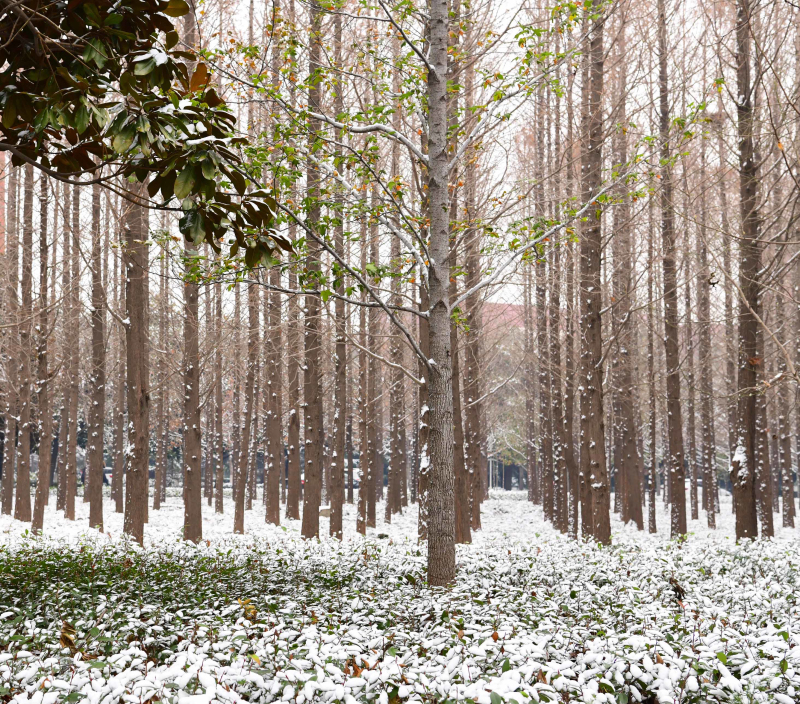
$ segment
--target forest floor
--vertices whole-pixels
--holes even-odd
[[[221,517],[204,507],[204,540],[198,547],[181,542],[182,508],[180,493],[171,491],[162,510],[151,511],[144,550],[123,540],[121,515],[106,510],[106,535],[88,529],[88,505],[78,501],[76,522],[67,522],[48,506],[44,538],[32,539],[24,525],[6,516],[0,517],[0,701],[52,704],[56,702],[201,704],[248,701],[375,703],[464,701],[485,704],[541,702],[774,702],[792,704],[800,700],[800,540],[796,530],[778,529],[775,540],[734,544],[729,499],[724,494],[716,532],[693,520],[685,542],[667,539],[668,515],[658,502],[659,534],[651,536],[615,522],[611,548],[573,542],[554,531],[521,492],[494,492],[482,511],[483,530],[475,533],[473,545],[458,547],[459,581],[450,589],[425,587],[425,551],[416,542],[416,511],[412,506],[386,526],[380,504],[378,526],[365,539],[355,535],[353,506],[345,511],[346,540],[303,541],[296,520],[281,528],[265,525],[263,505],[246,514],[244,536],[232,536],[232,502]]]

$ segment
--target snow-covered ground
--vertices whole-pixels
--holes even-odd
[[[519,541],[523,543],[567,539],[544,520],[541,508],[527,502],[525,492],[496,490],[482,506],[482,530],[473,533],[473,545],[480,546],[500,540]],[[181,537],[183,525],[183,505],[180,489],[169,489],[166,502],[159,511],[150,510],[145,532],[146,544],[153,544]],[[89,506],[79,495],[76,501],[76,521],[68,521],[55,508],[55,498],[53,494],[45,512],[44,537],[76,540],[82,537],[97,536],[97,532],[88,528]],[[245,512],[245,535],[238,539],[245,542],[252,537],[272,539],[278,536],[300,536],[300,521],[285,519],[285,506],[281,508],[283,527],[279,528],[265,524],[265,511],[260,493],[252,511]],[[708,530],[704,511],[700,513],[699,521],[688,520],[689,539],[708,540],[732,540],[734,535],[734,517],[732,513],[730,494],[721,491],[721,512],[717,517],[717,530]],[[368,538],[384,534],[394,541],[415,539],[417,534],[417,505],[409,505],[401,515],[394,516],[390,525],[384,521],[384,506],[381,502],[377,508],[377,527],[368,529]],[[640,544],[644,541],[657,543],[669,537],[669,509],[661,500],[657,500],[657,535],[653,536],[637,531],[633,525],[624,526],[612,513],[613,540]],[[233,506],[230,491],[226,491],[223,514],[217,514],[203,501],[203,537],[213,542],[233,539]],[[104,511],[105,535],[113,540],[122,538],[123,516],[115,512],[106,487]],[[14,543],[22,537],[29,526],[14,520],[11,516],[3,515],[0,519],[0,543]],[[346,505],[343,519],[345,540],[357,539],[355,505]],[[800,521],[796,529],[782,529],[780,513],[774,515],[776,540],[800,540]],[[320,517],[320,536],[326,536],[329,531],[329,519]]]
[[[78,502],[78,521],[67,522],[48,506],[44,540],[26,536],[27,527],[5,516],[0,519],[0,700],[49,704],[57,702],[202,704],[248,701],[375,703],[462,701],[483,704],[542,702],[774,702],[790,704],[800,701],[800,542],[796,531],[778,528],[776,540],[735,545],[729,499],[724,495],[718,531],[709,531],[702,520],[690,523],[687,541],[668,541],[668,514],[658,505],[659,535],[650,536],[614,522],[614,545],[604,548],[572,541],[556,533],[520,492],[497,492],[483,505],[483,527],[470,546],[458,546],[459,582],[448,590],[424,587],[425,549],[416,542],[416,512],[413,506],[387,526],[378,507],[378,526],[365,539],[355,534],[353,506],[345,511],[346,540],[302,541],[298,521],[279,528],[265,525],[263,505],[246,514],[246,535],[233,537],[230,499],[222,517],[204,506],[204,542],[196,546],[181,542],[182,505],[176,492],[159,512],[151,511],[144,551],[122,539],[122,517],[107,510],[105,535],[88,529],[88,505]]]

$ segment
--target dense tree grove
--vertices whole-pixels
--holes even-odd
[[[558,530],[574,538],[611,543],[611,515],[653,533],[662,520],[678,538],[702,515],[715,528],[722,492],[732,492],[736,539],[773,535],[775,520],[793,528],[800,441],[800,111],[800,9],[790,2],[631,0],[568,2],[265,0],[70,2],[0,0],[0,257],[0,442],[2,450],[1,508],[39,532],[49,500],[74,520],[76,500],[90,503],[90,525],[102,531],[107,511],[123,512],[126,533],[142,543],[150,512],[160,510],[170,487],[183,492],[185,540],[203,540],[202,503],[220,513],[233,501],[233,533],[246,533],[254,505],[270,524],[301,518],[303,537],[365,533],[417,504],[430,584],[450,584],[456,577],[456,543],[469,543],[482,526],[481,505],[491,488],[522,489]],[[344,504],[356,504],[354,526],[343,517]]]

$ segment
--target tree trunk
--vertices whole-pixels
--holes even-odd
[[[451,348],[452,352],[454,441],[454,486],[455,508],[455,543],[471,544],[471,514],[469,502],[469,478],[465,462],[463,425],[461,408],[459,344],[456,323],[451,323]]]
[[[316,294],[306,295],[304,392],[305,398],[304,436],[305,454],[305,476],[302,524],[301,531],[304,538],[319,537],[319,511],[321,496],[323,449],[323,407],[321,383],[321,351],[322,345],[320,301]],[[308,92],[309,111],[320,110],[322,96],[321,83],[314,75],[321,68],[322,36],[322,10],[317,0],[312,0],[309,6],[310,18],[310,34],[309,65],[310,85]],[[308,225],[316,235],[321,217],[320,194],[320,174],[315,160],[310,157],[307,164]],[[320,270],[320,246],[310,238],[307,265],[311,278]],[[313,153],[319,136],[320,125],[318,120],[311,118],[309,122],[309,153]]]
[[[17,466],[17,488],[14,515],[17,520],[27,522],[31,520],[31,507],[30,484],[32,417],[31,410],[32,388],[32,369],[31,365],[32,353],[31,334],[32,298],[33,216],[34,169],[31,163],[25,166],[25,177],[22,232],[22,253],[21,302],[19,322],[19,355],[20,365],[19,404],[19,442]]]
[[[430,42],[428,55],[431,68],[427,77],[429,155],[428,188],[430,230],[427,281],[429,296],[429,339],[431,362],[429,392],[430,416],[429,442],[431,463],[427,491],[428,561],[428,583],[435,587],[452,583],[456,577],[453,449],[452,364],[450,338],[449,280],[451,263],[450,258],[447,129],[448,98],[447,93],[447,59],[449,20],[447,0],[430,0]]]
[[[111,493],[114,500],[114,509],[116,513],[122,513],[124,504],[125,471],[126,465],[124,451],[125,425],[125,412],[127,367],[126,360],[127,327],[123,325],[117,325],[118,336],[116,350],[116,374],[114,412],[114,428],[112,482]],[[127,273],[126,260],[122,262],[122,272],[118,271],[118,265],[119,257],[114,257],[114,278],[116,290],[116,303],[117,311],[122,311],[128,309],[125,301],[126,287],[120,280],[120,273],[127,279]],[[124,254],[126,243],[122,234],[119,243]],[[64,422],[62,417],[62,428]]]
[[[467,324],[464,349],[465,454],[470,488],[471,530],[481,529],[480,505],[483,499],[483,489],[481,459],[481,366],[482,303],[480,294],[476,291],[465,300],[465,313]],[[464,215],[466,219],[465,241],[465,288],[470,292],[481,280],[480,234],[475,224],[478,218],[476,202],[479,151],[469,153],[464,166]],[[464,67],[465,79],[465,108],[467,115],[474,106],[475,61],[469,59]],[[472,33],[466,43],[471,46],[474,39]]]
[[[655,200],[652,195],[648,200],[648,259],[649,263],[648,282],[648,346],[647,361],[648,395],[649,407],[648,411],[649,449],[648,480],[649,495],[648,508],[648,531],[652,534],[657,532],[656,516],[657,472],[657,418],[655,364],[655,330],[654,283],[656,273],[655,269],[654,242],[654,206]]]
[[[686,533],[686,510],[684,456],[680,380],[680,354],[678,338],[679,332],[676,267],[675,258],[676,249],[670,143],[669,138],[670,125],[667,77],[667,36],[665,0],[658,0],[659,84],[659,125],[661,144],[661,201],[662,219],[665,349],[667,397],[668,449],[667,469],[669,478],[671,505],[671,536],[675,538]]]
[[[17,330],[11,327],[10,341],[5,350],[8,373],[5,382],[4,435],[4,447],[1,506],[3,514],[11,514],[14,500],[14,480],[17,451],[18,415],[18,377],[19,367],[16,337]],[[18,285],[19,251],[18,193],[19,169],[11,166],[9,176],[7,229],[6,236],[4,284],[4,317],[12,326],[18,319]]]
[[[195,260],[198,254],[193,244],[184,242],[185,275],[187,279],[183,284],[184,306],[183,417],[183,427],[184,539],[196,543],[202,540],[202,508],[201,441],[200,381],[199,328],[199,286],[191,280],[195,266]]]
[[[32,531],[36,536],[42,532],[45,506],[48,502],[51,475],[53,422],[50,400],[52,386],[49,378],[48,357],[49,318],[48,303],[48,282],[49,276],[48,255],[48,179],[43,174],[40,181],[40,204],[39,279],[40,291],[39,296],[38,337],[38,387],[37,392],[39,420],[39,467],[32,522]]]
[[[587,498],[582,504],[582,510],[589,514],[583,517],[583,525],[596,541],[607,545],[610,541],[610,488],[606,464],[602,377],[602,332],[601,311],[602,307],[601,246],[602,242],[601,205],[597,204],[584,223],[581,245],[581,367],[580,371],[581,397],[581,466]],[[604,73],[603,25],[606,18],[600,17],[592,21],[588,37],[587,76],[585,114],[582,197],[583,202],[591,202],[600,189],[602,160],[602,98]]]
[[[128,432],[128,441],[124,523],[124,532],[139,543],[143,544],[148,488],[149,460],[149,398],[147,346],[147,239],[149,227],[147,212],[143,206],[128,202],[124,216],[123,227],[125,238],[124,249],[125,283]],[[136,201],[146,198],[145,184],[135,183],[129,186],[128,195]]]
[[[750,13],[749,0],[737,0],[736,51],[737,65],[737,125],[739,141],[739,181],[742,233],[739,242],[739,287],[742,293],[738,311],[739,331],[738,396],[736,426],[736,448],[731,463],[731,477],[736,518],[736,540],[758,536],[756,504],[758,370],[762,362],[758,354],[758,323],[756,319],[760,303],[760,218],[757,202],[758,173],[754,149],[754,122],[750,73]]]
[[[232,449],[230,457],[230,479],[234,501],[237,494],[237,483],[239,476],[239,459],[241,448],[241,387],[240,383],[241,371],[241,302],[240,285],[234,284],[234,355],[232,384],[233,388],[232,431]]]
[[[342,539],[343,524],[345,443],[347,412],[347,363],[345,302],[342,298],[336,298],[335,305],[334,400],[333,419],[332,456],[330,466],[331,485],[329,493],[330,507],[330,536]],[[341,189],[337,189],[334,197],[336,222],[334,228],[334,248],[340,258],[344,258],[344,215],[342,206],[343,196]],[[337,13],[334,17],[334,60],[337,67],[342,67],[342,26],[341,15]],[[343,85],[335,91],[334,102],[334,110],[337,115],[343,112]],[[343,276],[336,283],[336,291],[342,297],[345,293]],[[344,140],[344,133],[340,130],[337,138],[340,143]],[[336,146],[336,156],[341,157],[341,146]]]
[[[102,491],[104,470],[104,437],[106,378],[105,333],[105,301],[102,277],[100,206],[101,185],[95,184],[92,190],[92,302],[91,319],[92,341],[92,372],[90,384],[91,390],[89,420],[89,445],[87,473],[89,477],[90,511],[89,525],[103,532],[103,495]]]
[[[268,416],[266,420],[267,426],[267,454],[265,460],[266,481],[265,485],[266,503],[266,521],[275,525],[280,525],[280,509],[281,475],[283,471],[282,416],[282,395],[281,391],[283,344],[280,316],[281,306],[281,295],[277,290],[273,290],[270,295],[268,314],[269,322],[267,333],[269,334],[268,352],[267,385]],[[280,269],[274,266],[270,273],[272,286],[280,287]]]
[[[686,315],[685,329],[686,341],[686,363],[687,367],[686,378],[687,400],[687,424],[686,431],[688,448],[687,455],[687,464],[690,477],[690,503],[692,520],[698,520],[699,516],[698,501],[698,469],[696,445],[695,375],[694,366],[694,327],[692,319],[694,309],[692,303],[692,278],[690,270],[691,266],[689,259],[689,233],[687,228],[685,241],[686,259],[685,303]]]
[[[159,320],[158,343],[159,352],[158,357],[157,378],[159,387],[156,408],[156,440],[155,483],[153,505],[153,510],[161,510],[161,493],[160,488],[163,483],[166,466],[166,446],[164,435],[165,414],[166,410],[165,402],[166,388],[168,382],[166,344],[166,322],[168,302],[167,255],[165,251],[161,256],[160,273]]]
[[[65,517],[69,520],[75,520],[75,501],[77,489],[77,455],[78,411],[80,384],[80,371],[79,367],[80,353],[79,347],[80,337],[80,200],[80,187],[72,186],[72,218],[70,232],[72,243],[71,249],[70,298],[69,318],[66,322],[68,326],[66,333],[69,354],[68,372],[69,376],[68,399],[68,420],[65,450],[65,474],[66,478],[65,497]]]
[[[222,291],[221,282],[216,282],[214,286],[215,300],[215,327],[214,334],[215,338],[214,375],[215,437],[215,472],[216,476],[215,495],[215,513],[224,514],[224,448],[223,415],[222,374]]]
[[[700,455],[702,464],[702,504],[707,516],[708,528],[716,528],[716,516],[713,487],[716,483],[716,447],[714,423],[714,392],[711,333],[711,273],[709,268],[707,238],[707,212],[706,189],[702,188],[700,194],[700,235],[697,239],[697,250],[698,272],[696,292],[699,327],[698,363],[700,378],[699,388],[701,399],[701,432],[702,446]],[[704,139],[701,143],[701,178],[707,178],[706,144]]]

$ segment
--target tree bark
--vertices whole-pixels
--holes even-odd
[[[442,586],[453,582],[456,575],[453,453],[452,360],[451,355],[449,290],[450,258],[447,129],[447,59],[449,20],[447,0],[429,0],[430,47],[428,55],[431,68],[427,77],[429,156],[428,187],[430,226],[429,251],[430,257],[427,274],[429,298],[429,339],[431,362],[429,393],[430,415],[429,441],[431,462],[427,492],[428,558],[428,584]]]
[[[304,434],[305,456],[305,477],[301,534],[306,538],[319,537],[319,511],[321,496],[323,449],[323,408],[321,383],[321,351],[322,345],[320,301],[316,294],[306,295],[304,393],[305,401]],[[317,0],[312,0],[309,6],[310,18],[310,33],[309,66],[310,84],[308,92],[309,111],[320,110],[322,96],[321,83],[315,74],[321,69],[322,35],[322,10]],[[310,157],[307,164],[308,225],[316,233],[321,216],[320,195],[320,174],[315,160]],[[320,247],[312,238],[309,242],[308,264],[309,276],[313,279],[320,270]],[[309,122],[309,152],[313,153],[321,127],[317,119],[311,118]]]
[[[18,447],[16,498],[14,509],[14,515],[17,520],[27,522],[31,520],[31,507],[30,482],[32,419],[31,409],[32,391],[32,346],[31,342],[32,292],[33,225],[34,170],[32,165],[27,164],[25,168],[25,177],[22,232],[21,303],[18,332],[19,336],[20,383],[19,388],[19,449]]]
[[[126,346],[128,429],[128,442],[124,524],[124,532],[139,543],[143,544],[148,488],[149,462],[149,397],[147,347],[147,239],[149,227],[146,209],[138,204],[127,203],[123,224],[125,243],[123,259],[125,272]],[[135,183],[129,186],[128,194],[135,202],[146,197],[145,184]]]
[[[347,413],[347,363],[345,302],[341,297],[335,300],[335,316],[334,325],[335,341],[334,364],[334,394],[332,456],[330,466],[330,518],[329,529],[330,535],[341,540],[343,527],[345,442]],[[344,258],[344,231],[343,194],[338,188],[334,196],[335,201],[334,248],[340,258]],[[342,25],[341,14],[334,15],[334,61],[338,69],[342,67]],[[335,91],[334,100],[334,110],[337,115],[344,111],[343,100],[344,85],[340,84]],[[335,291],[342,297],[345,293],[343,276],[339,275]],[[340,144],[344,139],[344,132],[340,130],[337,137]],[[340,158],[342,153],[341,146],[336,146],[336,156]]]
[[[183,414],[183,425],[184,539],[196,543],[202,540],[202,490],[201,457],[202,452],[200,394],[199,315],[199,285],[191,280],[195,274],[196,260],[198,253],[194,245],[186,241],[184,245],[184,262],[186,279],[183,285],[184,307]]]
[[[103,506],[104,442],[106,379],[105,330],[105,297],[102,279],[100,204],[101,185],[95,184],[92,190],[92,301],[91,320],[92,342],[92,373],[90,382],[89,445],[87,474],[89,478],[90,510],[89,525],[103,532]]]
[[[739,287],[742,293],[739,304],[738,396],[736,426],[736,448],[731,463],[731,477],[736,518],[736,540],[758,536],[756,503],[758,370],[763,361],[758,354],[758,323],[756,319],[760,304],[760,217],[757,201],[758,178],[756,157],[754,151],[754,122],[750,73],[750,11],[749,0],[737,0],[736,44],[737,76],[737,126],[739,141],[739,182],[742,234],[739,243]]]
[[[72,186],[72,216],[69,236],[72,238],[70,281],[69,295],[70,299],[69,318],[65,321],[68,326],[66,332],[68,355],[68,420],[65,450],[65,517],[69,520],[75,520],[75,501],[77,489],[77,456],[78,410],[80,386],[79,350],[80,332],[80,187]]]
[[[602,336],[601,225],[602,205],[597,203],[584,224],[581,242],[581,366],[580,370],[581,422],[581,466],[587,497],[582,503],[584,529],[588,529],[595,540],[604,544],[610,543],[610,491],[605,452],[605,426],[603,408],[602,365]],[[600,189],[602,158],[602,98],[604,75],[603,33],[605,18],[601,16],[593,20],[588,34],[587,77],[585,104],[585,114],[582,197],[583,202],[591,202]]]
[[[36,535],[40,534],[43,528],[44,510],[48,502],[52,461],[53,420],[50,401],[52,385],[49,376],[48,354],[49,334],[48,287],[49,273],[48,258],[49,254],[48,237],[48,179],[42,175],[40,182],[39,273],[39,286],[38,345],[37,353],[38,361],[38,384],[37,391],[39,422],[39,467],[32,522],[32,532]]]
[[[659,128],[661,143],[661,200],[662,222],[665,346],[666,381],[667,391],[668,456],[667,467],[669,479],[671,503],[671,536],[674,538],[687,533],[684,456],[680,379],[680,353],[678,340],[679,328],[675,254],[676,250],[671,161],[669,101],[667,78],[667,36],[665,0],[658,0],[659,84]]]

